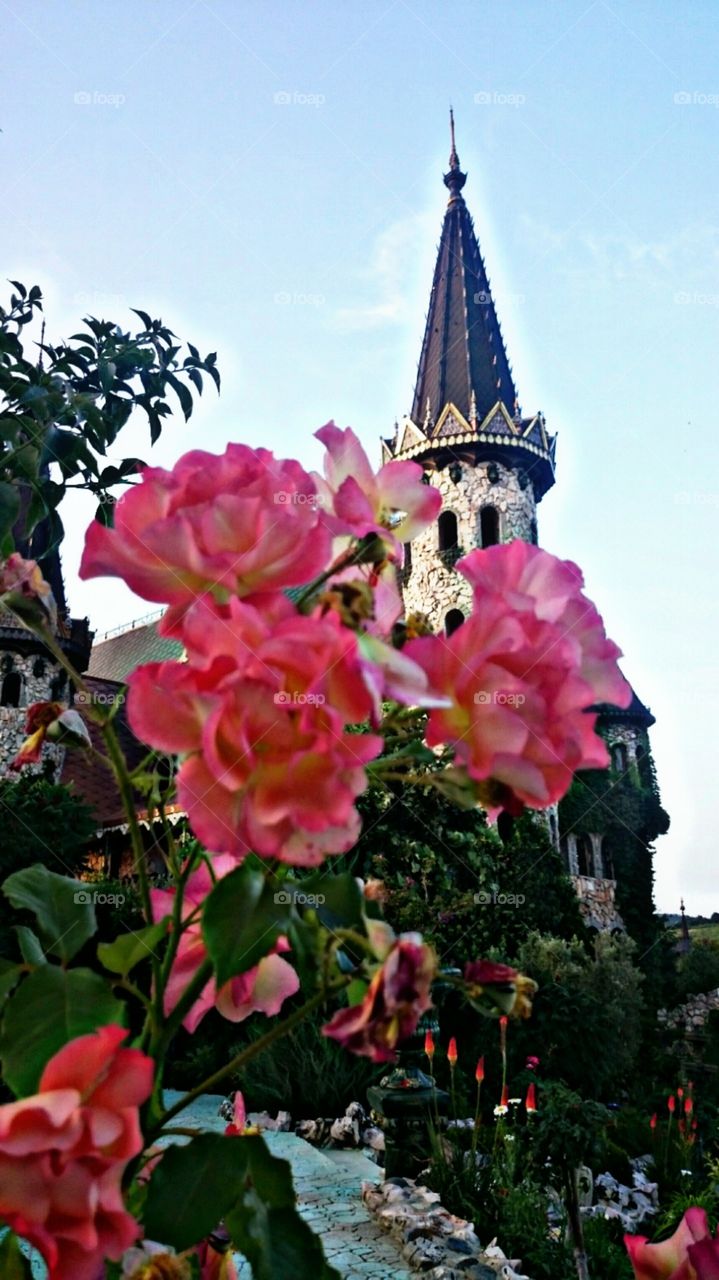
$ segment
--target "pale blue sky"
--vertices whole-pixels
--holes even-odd
[[[319,455],[310,433],[330,417],[355,427],[371,451],[409,405],[444,202],[448,103],[454,104],[467,201],[473,212],[525,413],[541,407],[558,438],[558,483],[540,507],[540,540],[548,549],[578,561],[612,635],[626,651],[625,670],[659,719],[652,736],[662,789],[674,826],[657,848],[658,905],[673,911],[683,891],[690,912],[719,910],[716,876],[717,783],[714,756],[719,705],[715,545],[719,514],[717,367],[719,363],[719,86],[717,1],[385,0],[244,3],[239,0],[0,0],[2,205],[0,211],[1,274],[40,283],[47,292],[48,333],[68,335],[86,311],[130,322],[130,305],[160,314],[180,335],[218,353],[225,388],[219,403],[210,391],[188,426],[174,420],[155,456],[168,463],[190,445],[222,450],[227,439],[242,439],[315,464]],[[88,612],[99,631],[147,611],[115,582],[78,584],[74,571],[87,512],[74,518],[64,560],[74,613]],[[132,439],[126,450],[147,453],[144,441]]]

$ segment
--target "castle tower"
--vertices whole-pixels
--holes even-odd
[[[401,579],[406,613],[426,613],[434,630],[451,634],[471,611],[471,588],[453,566],[468,551],[518,538],[537,543],[537,505],[555,482],[555,437],[548,435],[542,413],[523,417],[476,232],[462,193],[467,180],[459,165],[452,112],[449,169],[443,177],[449,196],[440,239],[411,412],[395,427],[394,437],[382,441],[383,460],[412,459],[423,465],[426,481],[438,487],[443,503],[437,522],[406,547]],[[597,729],[607,743],[611,759],[610,770],[581,775],[561,804],[546,811],[547,828],[573,881],[586,922],[595,929],[645,935],[653,917],[652,841],[669,826],[660,804],[647,732],[655,719],[635,694],[626,710],[604,705],[597,707]]]
[[[450,193],[440,240],[411,413],[397,425],[393,439],[383,441],[383,459],[413,459],[423,465],[428,482],[438,487],[444,501],[437,523],[406,548],[402,579],[406,612],[425,611],[436,629],[455,630],[469,610],[471,590],[454,568],[456,561],[472,549],[518,538],[537,542],[537,504],[554,482],[554,439],[548,436],[541,412],[525,419],[520,412],[513,377],[477,237],[462,191],[466,182],[456,150],[452,112],[449,170],[443,180]]]
[[[12,612],[0,609],[0,778],[17,777],[9,768],[25,737],[25,720],[28,706],[38,701],[57,701],[69,705],[73,699],[73,692],[64,670],[36,636],[22,625]],[[15,544],[20,554],[37,562],[53,593],[57,607],[56,637],[62,649],[78,671],[83,672],[88,664],[93,637],[87,619],[69,618],[59,551],[51,545],[49,524],[44,520],[36,528],[30,540],[23,540],[16,531]],[[62,763],[64,748],[47,743],[43,748],[43,762],[52,761],[58,776]],[[42,765],[28,767],[40,772]]]

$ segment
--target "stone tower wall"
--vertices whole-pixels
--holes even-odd
[[[2,652],[3,659],[8,655],[12,658],[12,670],[21,677],[22,682],[19,707],[0,706],[0,777],[17,778],[17,774],[12,772],[9,767],[26,737],[25,728],[27,709],[34,702],[52,700],[52,684],[60,669],[58,665],[48,659],[43,659],[44,673],[39,676],[34,674],[34,668],[38,661],[38,654],[25,654],[7,649]],[[43,760],[51,759],[55,762],[56,777],[64,755],[64,749],[52,744],[46,744],[43,748]],[[0,671],[0,689],[7,671]],[[38,772],[42,765],[26,767]],[[65,701],[66,695],[60,695],[60,701]]]
[[[499,513],[499,540],[506,543],[517,537],[536,542],[536,502],[531,482],[526,474],[497,462],[482,461],[477,463],[461,462],[461,477],[455,481],[450,474],[454,466],[432,473],[432,482],[443,496],[443,511],[452,511],[457,518],[459,546],[465,554],[481,545],[481,511],[484,506],[493,505]],[[446,614],[457,607],[467,616],[471,607],[471,590],[462,576],[443,560],[439,552],[438,531],[436,522],[412,542],[412,570],[405,576],[404,595],[406,612],[423,612],[428,614],[434,629],[442,629]]]

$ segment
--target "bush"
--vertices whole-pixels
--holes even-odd
[[[238,1088],[242,1090],[248,1110],[289,1111],[294,1119],[340,1116],[351,1101],[356,1100],[367,1106],[366,1089],[377,1077],[379,1069],[364,1059],[353,1057],[320,1032],[324,1018],[307,1019],[288,1035],[252,1060],[227,1086],[228,1091]],[[262,1036],[268,1029],[268,1020],[258,1015],[239,1027],[222,1019],[213,1011],[206,1016],[199,1031],[192,1036],[182,1034],[176,1042],[177,1050],[166,1070],[167,1086],[183,1089],[192,1087],[201,1079],[223,1066],[244,1048]]]
[[[681,1004],[693,995],[704,993],[719,988],[719,946],[711,942],[703,942],[693,946],[680,960],[677,968],[676,1001]]]
[[[571,942],[534,933],[519,948],[516,964],[540,984],[531,1021],[514,1029],[509,1044],[516,1062],[531,1053],[540,1057],[542,1074],[558,1078],[584,1096],[615,1101],[630,1082],[637,1066],[641,1041],[642,975],[634,963],[635,946],[629,939],[598,935],[590,952],[577,939]]]

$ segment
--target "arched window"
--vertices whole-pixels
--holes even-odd
[[[449,611],[445,618],[445,632],[448,637],[452,635],[464,621],[464,615],[461,610],[455,608]]]
[[[612,766],[615,771],[622,774],[626,772],[628,765],[628,759],[627,748],[624,743],[614,743],[611,748],[611,754]]]
[[[584,834],[577,837],[577,849],[578,871],[580,876],[594,877],[593,854],[593,848],[591,839],[588,835]]]
[[[458,547],[458,528],[456,515],[450,511],[443,511],[438,518],[438,546],[440,551],[448,551]]]
[[[489,505],[482,507],[480,515],[480,523],[481,545],[484,548],[498,544],[499,540],[499,514],[497,510],[494,506]]]
[[[22,690],[22,677],[18,672],[10,671],[5,675],[0,692],[0,705],[7,707],[12,707],[16,708],[20,706],[20,702]]]

